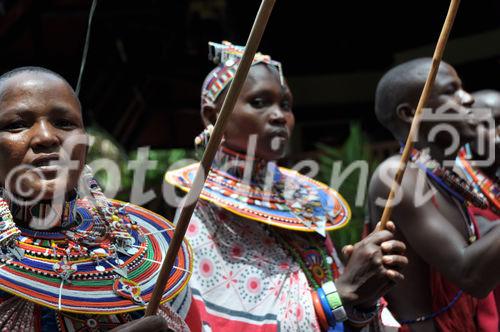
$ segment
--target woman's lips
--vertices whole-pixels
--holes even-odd
[[[58,163],[56,162],[61,160],[59,154],[53,153],[51,154],[47,154],[36,157],[31,163],[32,166],[39,167],[48,166]]]
[[[61,174],[63,170],[61,166],[59,165],[45,165],[43,166],[39,166],[34,168],[37,173],[41,173],[43,179],[47,180],[51,180],[61,175]]]
[[[285,129],[283,130],[277,130],[272,132],[271,135],[271,136],[276,137],[280,137],[286,139],[290,138],[289,137],[289,134],[287,130]]]
[[[62,172],[63,169],[59,154],[48,154],[39,156],[33,160],[31,164],[34,168],[33,171],[37,173],[41,173],[42,177],[48,180],[57,177],[58,173]]]

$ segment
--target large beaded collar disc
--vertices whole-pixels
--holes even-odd
[[[96,182],[89,176],[87,180],[91,195],[75,200],[74,225],[55,231],[37,231],[16,226],[7,201],[0,197],[0,289],[25,299],[56,310],[86,314],[115,314],[144,309],[144,304],[150,300],[160,267],[174,231],[174,225],[162,217],[140,207],[105,198]],[[162,302],[170,301],[186,287],[192,270],[192,253],[188,243],[184,242],[176,259],[175,266],[163,295]]]
[[[295,171],[277,166],[273,163],[261,160],[254,159],[251,182],[247,183],[243,180],[245,169],[237,165],[245,165],[247,157],[225,148],[221,148],[218,152],[202,192],[200,198],[211,202],[237,215],[253,220],[278,227],[297,231],[310,232],[317,232],[324,236],[326,232],[344,227],[348,222],[351,216],[349,205],[339,193],[324,184],[303,175]],[[185,191],[189,191],[193,183],[195,174],[200,164],[196,163],[179,169],[167,172],[164,178],[167,182]],[[271,176],[271,186],[265,186],[267,176]],[[228,169],[227,165],[236,165]]]

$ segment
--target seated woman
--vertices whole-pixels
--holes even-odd
[[[70,85],[59,75],[46,69],[35,67],[23,67],[0,76],[0,318],[0,326],[4,330],[41,331],[99,331],[106,330],[141,331],[188,330],[187,321],[195,332],[202,328],[190,317],[191,293],[186,286],[191,273],[192,253],[187,243],[183,244],[168,286],[164,293],[160,315],[132,321],[142,316],[145,304],[150,298],[163,257],[173,232],[173,224],[158,215],[136,206],[106,199],[85,163],[87,148],[80,103]]]
[[[407,262],[403,254],[405,245],[393,239],[392,231],[382,231],[373,234],[359,243],[344,250],[348,260],[343,269],[327,232],[346,225],[350,217],[350,208],[339,194],[325,185],[293,171],[276,166],[276,161],[284,156],[285,149],[293,129],[292,94],[282,75],[281,64],[262,54],[257,54],[227,126],[223,143],[217,154],[187,233],[195,253],[194,274],[190,284],[205,328],[214,331],[327,331],[364,326],[377,319],[381,310],[379,298],[394,282],[404,277],[398,272]],[[221,63],[206,77],[202,92],[202,117],[207,128],[214,124],[222,105],[223,97],[241,59],[242,49],[229,44],[212,44],[212,58]],[[184,190],[191,188],[198,163],[166,173],[166,181]],[[208,128],[195,142],[202,143],[207,141]]]

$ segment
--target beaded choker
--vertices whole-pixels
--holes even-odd
[[[73,225],[75,221],[77,193],[76,190],[68,195],[66,199],[58,205],[54,205],[53,201],[42,201],[34,205],[28,205],[22,198],[16,197],[6,191],[2,188],[0,188],[0,199],[3,199],[7,204],[14,219],[22,225],[28,226],[32,229],[44,230],[45,229],[66,228]]]

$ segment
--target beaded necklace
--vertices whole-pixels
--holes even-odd
[[[323,330],[330,331],[336,326],[337,322],[342,322],[347,319],[347,315],[335,285],[334,281],[339,275],[339,270],[333,258],[327,255],[321,245],[321,241],[314,245],[310,240],[305,240],[305,244],[300,245],[292,239],[286,238],[278,230],[268,232],[273,235],[292,256],[304,273],[311,287],[311,296],[318,321]]]
[[[427,154],[422,153],[414,148],[411,153],[411,160],[441,187],[450,195],[458,200],[463,204],[470,203],[479,208],[483,209],[488,206],[486,198],[470,183],[451,170],[446,169],[440,166],[439,163],[434,160]]]
[[[458,201],[463,209],[466,210],[468,204],[472,204],[477,207],[483,208],[487,207],[487,200],[481,193],[476,191],[474,186],[454,172],[443,168],[435,160],[431,159],[429,155],[425,155],[414,148],[410,156],[411,161],[413,162],[433,180],[436,184],[447,192],[450,196]],[[466,222],[469,244],[476,240],[475,228],[470,218],[464,215]]]
[[[312,245],[310,242],[308,248],[300,248],[297,244],[292,241],[288,241],[277,231],[271,233],[278,239],[278,240],[290,253],[299,265],[301,269],[305,274],[311,286],[316,290],[321,287],[320,284],[329,281],[334,281],[334,272],[338,278],[338,268],[333,259],[329,256],[327,256],[323,248],[319,245]]]
[[[415,319],[409,320],[404,320],[400,321],[400,324],[404,325],[408,325],[422,322],[427,321],[431,319],[433,319],[442,314],[446,312],[452,308],[460,298],[462,296],[463,292],[462,290],[459,290],[452,300],[446,306],[441,308],[437,311],[428,315],[421,316]]]
[[[303,232],[316,232],[326,237],[326,232],[339,228],[348,223],[351,216],[350,208],[344,198],[337,192],[326,185],[301,174],[294,170],[278,167],[276,163],[244,155],[222,147],[217,152],[202,193],[200,198],[248,219],[253,220],[281,228]],[[200,164],[196,163],[176,170],[167,172],[165,176],[166,182],[188,192],[193,185],[194,176]]]
[[[489,204],[488,205],[491,210],[500,216],[500,189],[498,185],[487,176],[477,167],[472,167],[470,161],[468,161],[472,159],[472,153],[470,149],[470,145],[467,144],[465,147],[460,150],[458,155],[456,159],[456,164],[462,171],[469,181],[475,185],[477,190],[483,193],[488,199]]]
[[[316,227],[316,231],[324,236],[327,222],[333,222],[343,214],[342,206],[324,206],[329,199],[322,197],[319,188],[304,181],[298,181],[289,176],[285,176],[276,163],[256,158],[250,159],[252,167],[249,183],[245,183],[245,167],[249,166],[247,156],[231,150],[223,146],[217,153],[205,186],[229,198],[238,200],[242,206],[255,206],[268,208],[277,212],[278,216],[282,213],[288,212],[308,228]]]
[[[143,303],[140,293],[140,288],[127,278],[129,271],[133,271],[145,257],[147,246],[146,241],[139,241],[139,245],[131,245],[135,242],[130,231],[138,229],[136,223],[129,218],[124,207],[116,209],[110,201],[106,199],[97,183],[92,177],[91,169],[86,168],[82,174],[82,179],[90,190],[89,201],[81,200],[80,204],[84,206],[80,211],[78,226],[57,232],[26,229],[17,226],[9,209],[9,205],[4,199],[0,197],[0,260],[5,264],[20,269],[51,277],[57,277],[63,282],[71,283],[76,281],[80,283],[89,280],[115,280],[116,293],[137,303]]]

